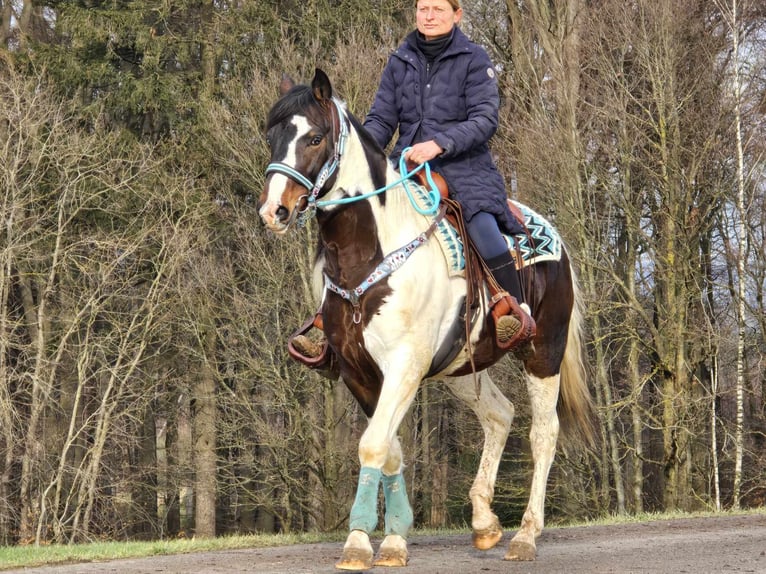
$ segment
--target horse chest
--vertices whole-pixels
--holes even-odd
[[[351,304],[334,294],[328,294],[322,307],[324,327],[328,342],[338,358],[341,377],[368,417],[373,415],[379,398],[383,380],[383,375],[377,364],[367,350],[364,343],[364,330],[370,319],[381,306],[386,292],[391,290],[385,285],[381,285],[365,295],[360,302],[361,308],[361,322],[354,323],[354,310]]]
[[[386,277],[364,286],[364,291],[357,294],[352,293],[365,282],[384,256],[377,238],[375,221],[367,204],[361,204],[344,210],[327,218],[320,218],[320,245],[322,272],[332,283],[350,292],[354,301],[329,289],[325,290],[322,312],[325,332],[329,343],[339,360],[341,377],[368,416],[372,416],[378,401],[384,375],[364,345],[364,331],[373,317],[377,315],[392,292]]]

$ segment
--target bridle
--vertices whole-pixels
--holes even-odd
[[[283,162],[272,162],[266,167],[265,176],[278,172],[305,187],[310,192],[298,199],[306,198],[307,202],[305,208],[297,210],[299,226],[303,226],[314,213],[317,207],[317,200],[323,187],[337,169],[344,152],[349,133],[348,121],[340,105],[336,99],[332,97],[333,108],[337,117],[337,126],[338,136],[335,142],[333,154],[323,165],[315,181],[311,182],[308,178],[291,166]],[[333,117],[333,132],[336,124]]]

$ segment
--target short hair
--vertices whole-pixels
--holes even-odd
[[[456,11],[461,8],[460,4],[460,0],[447,0],[447,1],[453,9],[454,10]],[[417,3],[418,0],[416,0],[416,5]]]

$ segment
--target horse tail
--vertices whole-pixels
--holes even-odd
[[[595,445],[595,411],[591,395],[588,388],[585,366],[583,360],[583,337],[582,333],[584,321],[581,294],[576,276],[572,268],[571,273],[571,282],[573,293],[573,304],[568,329],[567,342],[562,363],[560,367],[560,391],[557,409],[563,433],[568,439],[579,440],[590,446]]]

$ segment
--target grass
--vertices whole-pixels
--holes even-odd
[[[657,513],[645,512],[637,514],[613,515],[608,515],[594,519],[563,524],[550,525],[546,524],[546,527],[560,527],[583,526],[628,524],[641,523],[663,520],[670,520],[688,518],[698,518],[732,516],[761,515],[766,514],[766,507],[762,508],[746,509],[736,511],[728,510],[719,512],[711,511],[681,512],[681,511]]]
[[[0,547],[0,571],[24,567],[47,566],[59,564],[189,553],[327,542],[343,542],[346,532],[316,533],[228,536],[209,539],[185,539],[144,542],[99,542],[87,544]],[[668,513],[658,514],[646,513],[635,516],[609,516],[592,521],[551,526],[555,528],[570,526],[581,526],[635,523],[682,518],[725,516],[766,513],[764,509],[749,511],[716,513],[712,512],[692,513]],[[467,528],[461,529],[420,529],[415,531],[413,535],[446,535],[469,532]]]
[[[184,539],[143,542],[136,541],[126,542],[98,542],[86,544],[0,547],[0,571],[23,567],[46,566],[58,564],[120,559],[224,550],[303,544],[344,540],[346,533],[314,533],[259,535],[225,536],[209,539]]]

